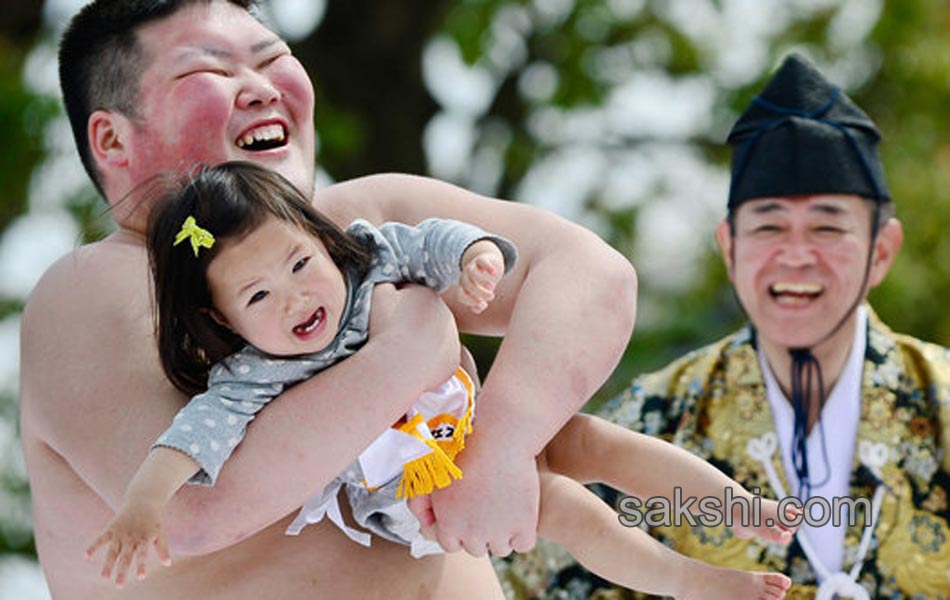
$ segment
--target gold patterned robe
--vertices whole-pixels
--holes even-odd
[[[863,398],[856,444],[883,444],[888,449],[886,463],[874,473],[861,463],[857,450],[851,477],[851,498],[872,498],[878,485],[887,486],[874,535],[857,580],[873,598],[946,600],[950,594],[950,350],[889,331],[869,310],[868,338],[862,378]],[[773,419],[751,331],[748,327],[733,335],[683,357],[658,372],[637,378],[627,391],[607,404],[601,415],[629,429],[664,438],[706,459],[748,489],[758,488],[763,497],[777,497],[761,464],[746,453],[748,442],[774,430]],[[741,540],[723,527],[688,526],[655,528],[651,533],[680,552],[717,565],[753,570],[775,570],[789,575],[794,582],[786,598],[815,598],[817,579],[797,540],[787,546],[771,545],[757,539]],[[643,597],[616,589],[582,569],[551,544],[539,544],[537,550],[497,566],[510,598],[607,599]],[[865,519],[860,509],[855,524],[846,531],[843,571],[849,572],[855,561]],[[789,490],[780,451],[773,453],[773,463],[785,490]],[[826,435],[834,435],[834,423],[824,423]],[[630,556],[631,568],[636,568],[636,556]]]

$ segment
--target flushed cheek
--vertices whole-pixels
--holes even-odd
[[[270,76],[273,86],[280,91],[288,101],[292,100],[296,105],[297,109],[301,111],[301,116],[311,116],[314,104],[314,92],[308,76],[302,65],[294,59],[286,59],[279,67],[275,67]]]
[[[170,99],[173,104],[170,108],[176,111],[175,114],[185,115],[186,119],[181,122],[178,130],[185,139],[206,139],[205,145],[213,143],[220,145],[226,140],[228,123],[231,117],[233,102],[229,97],[215,86],[196,84],[198,85],[182,86]],[[200,135],[195,134],[200,131]]]

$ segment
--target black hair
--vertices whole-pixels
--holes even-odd
[[[156,319],[156,335],[161,363],[165,374],[176,387],[189,395],[205,390],[210,367],[247,344],[241,337],[211,318],[212,298],[206,275],[208,267],[217,255],[226,240],[241,240],[271,217],[299,228],[322,242],[334,263],[344,272],[360,277],[366,273],[371,258],[367,250],[314,208],[307,197],[280,174],[252,163],[233,161],[210,167],[200,167],[196,174],[183,181],[176,190],[159,199],[150,216],[147,237],[149,259],[153,282]],[[192,216],[197,225],[215,237],[211,248],[200,247],[196,257],[190,242],[174,243],[184,222]]]
[[[89,117],[97,110],[109,110],[134,118],[141,117],[137,106],[141,75],[150,61],[136,34],[142,26],[169,17],[185,7],[196,4],[210,4],[215,0],[97,0],[88,4],[74,16],[62,37],[59,48],[59,74],[63,100],[81,160],[98,191],[104,196],[100,174],[93,159],[87,133]],[[232,4],[251,12],[256,6],[256,0],[226,0]]]

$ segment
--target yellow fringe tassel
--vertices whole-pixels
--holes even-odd
[[[466,409],[463,415],[457,422],[451,439],[441,440],[438,442],[440,446],[450,458],[454,459],[465,447],[465,439],[472,431],[474,385],[467,373],[460,367],[455,374],[467,390],[468,401]]]
[[[455,427],[452,438],[438,441],[438,444],[449,458],[453,459],[464,449],[466,436],[472,432],[472,411],[470,405]]]
[[[406,463],[403,468],[403,473],[397,493],[397,498],[410,498],[431,493],[435,488],[444,488],[454,480],[462,478],[462,471],[454,462],[454,458],[464,449],[466,436],[472,432],[473,402],[474,386],[466,372],[460,368],[456,374],[468,391],[468,403],[465,412],[457,422],[451,439],[437,441],[423,438],[418,432],[417,428],[422,422],[422,414],[416,414],[410,421],[399,426],[400,430],[411,435],[424,442],[433,452]]]
[[[433,451],[421,457],[406,463],[403,468],[403,475],[397,493],[397,498],[410,498],[431,493],[436,487],[442,488],[450,484],[452,480],[462,478],[462,472],[433,440],[423,440]]]

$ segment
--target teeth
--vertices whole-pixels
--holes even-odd
[[[779,294],[785,293],[794,294],[807,294],[811,295],[820,293],[823,288],[819,284],[801,283],[776,283],[771,286],[772,292]]]
[[[305,334],[312,331],[320,324],[323,319],[324,314],[324,310],[321,308],[317,310],[305,324],[299,324],[293,328],[296,333]]]
[[[314,318],[313,322],[308,326],[303,329],[304,333],[308,333],[316,328],[319,323],[319,319],[315,318]]]
[[[283,126],[279,124],[273,124],[256,128],[246,133],[236,141],[237,147],[243,148],[256,142],[265,141],[282,141],[286,138]]]

